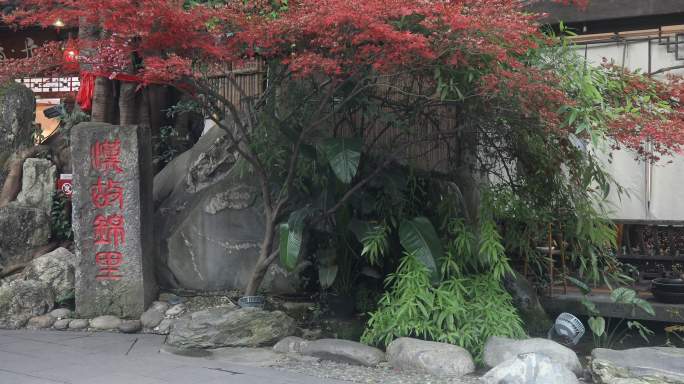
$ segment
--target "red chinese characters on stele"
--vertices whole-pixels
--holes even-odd
[[[90,189],[91,201],[96,209],[104,209],[110,207],[114,209],[122,210],[124,206],[124,190],[120,182],[115,177],[123,173],[120,160],[121,150],[121,143],[119,139],[112,140],[96,141],[91,147],[91,165],[93,169],[99,171],[97,181]],[[125,244],[125,231],[124,227],[125,219],[118,211],[107,215],[98,213],[92,223],[94,243],[98,250],[95,255],[95,262],[98,268],[96,279],[100,281],[116,281],[121,279],[120,267],[124,262],[123,254],[119,250],[119,246]]]

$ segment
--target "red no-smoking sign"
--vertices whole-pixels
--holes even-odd
[[[57,189],[61,191],[69,198],[71,198],[73,191],[72,178],[72,174],[61,174],[57,182]]]

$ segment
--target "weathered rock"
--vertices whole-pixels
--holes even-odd
[[[558,343],[547,339],[535,338],[521,340],[517,340],[501,337],[494,336],[489,338],[486,343],[484,349],[483,358],[486,365],[491,368],[496,366],[521,354],[532,353],[539,353],[548,356],[552,361],[565,367],[576,375],[581,375],[582,371],[582,367],[576,353],[570,349]]]
[[[183,304],[176,304],[168,309],[165,313],[166,316],[171,317],[176,317],[184,313],[187,309],[185,305]]]
[[[620,351],[599,348],[592,350],[591,368],[592,376],[596,384],[684,384],[684,349],[663,347],[649,347],[624,350]]]
[[[69,328],[69,323],[73,320],[66,318],[64,319],[60,319],[55,321],[53,325],[53,328],[57,330],[65,330]]]
[[[172,327],[175,322],[175,319],[165,318],[159,323],[160,324],[153,329],[154,333],[162,335],[167,335],[169,334]]]
[[[71,310],[67,308],[58,308],[50,312],[50,315],[59,320],[60,319],[67,319],[71,318],[72,314]]]
[[[31,261],[34,256],[35,250],[48,244],[50,233],[50,216],[45,210],[37,208],[21,206],[14,201],[7,206],[0,208],[0,272],[22,266]]]
[[[300,343],[300,353],[305,355],[312,356],[327,360],[371,367],[376,365],[385,360],[385,354],[377,348],[371,347],[354,341],[337,339],[321,339],[315,341]]]
[[[387,359],[393,367],[403,370],[415,370],[429,373],[438,376],[450,376],[459,377],[474,372],[475,366],[473,359],[469,352],[462,348],[451,344],[432,342],[410,338],[402,337],[391,342],[387,348]]]
[[[32,136],[33,132],[33,123],[35,119],[35,97],[32,91],[28,88],[14,81],[0,84],[0,190],[4,183],[6,176],[5,165],[10,156],[18,150],[29,147],[33,144]]]
[[[523,324],[528,334],[534,336],[546,336],[546,334],[553,324],[551,320],[541,305],[535,289],[529,281],[519,273],[515,272],[506,276],[503,280],[503,286],[511,295],[513,299],[513,303],[523,321]]]
[[[479,380],[485,384],[579,384],[579,381],[573,373],[563,366],[554,362],[546,355],[535,353],[528,353],[519,355],[503,362],[492,369]]]
[[[89,327],[89,320],[87,319],[72,319],[69,323],[69,329],[77,330],[81,330],[85,329]]]
[[[273,350],[279,353],[301,353],[303,345],[304,346],[310,342],[299,337],[293,336],[289,336],[284,338],[274,345]]]
[[[0,328],[15,329],[23,327],[31,317],[44,315],[53,308],[54,300],[54,295],[51,289],[43,282],[31,280],[15,280],[0,286]]]
[[[111,330],[118,329],[122,322],[122,320],[116,316],[108,315],[99,316],[90,320],[90,327],[99,330]]]
[[[50,328],[55,323],[56,319],[48,314],[37,316],[30,318],[27,324],[27,328],[35,329],[39,329]]]
[[[142,325],[140,320],[123,320],[118,327],[119,331],[123,333],[135,333],[139,332],[142,328]]]
[[[155,298],[157,293],[154,272],[154,253],[152,217],[152,176],[149,129],[136,126],[118,126],[100,123],[81,123],[71,129],[72,162],[81,166],[73,168],[73,228],[77,262],[76,271],[76,311],[85,316],[112,314],[123,317],[138,318]],[[118,163],[101,163],[103,147],[98,151],[91,150],[96,144],[114,146],[118,143]],[[94,222],[99,218],[105,229],[100,244],[95,244]],[[124,237],[110,220],[123,220]],[[91,193],[95,187],[97,199],[93,200]],[[93,161],[92,155],[99,156]]]
[[[171,162],[155,177],[154,184],[157,210],[155,216],[156,239],[159,249],[158,273],[161,285],[166,288],[180,288],[196,290],[219,290],[244,289],[254,268],[265,229],[261,197],[257,183],[233,166],[235,161],[232,149],[227,144],[224,130],[214,127],[204,135],[194,147]],[[267,292],[290,293],[296,292],[301,285],[299,271],[289,272],[274,263],[267,273],[261,288]]]
[[[144,312],[140,318],[142,325],[145,329],[152,329],[159,325],[159,324],[165,316],[165,312],[169,307],[168,303],[159,301],[154,301],[149,309]]]
[[[187,314],[176,321],[169,336],[168,343],[174,346],[182,348],[250,347],[266,346],[275,344],[279,340],[285,337],[293,335],[296,329],[294,320],[282,312],[278,311],[271,312],[255,309],[243,308],[237,309],[220,307]]]
[[[53,195],[56,187],[56,166],[48,159],[30,158],[25,160],[23,164],[22,183],[22,188],[16,199],[17,203],[21,205],[37,208],[41,208],[49,213],[51,211]]]
[[[44,282],[50,286],[58,299],[73,294],[75,281],[75,255],[63,247],[57,249],[33,260],[28,264],[23,273],[26,279],[38,280]]]

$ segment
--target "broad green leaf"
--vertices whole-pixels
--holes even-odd
[[[295,269],[302,252],[303,234],[305,225],[305,218],[311,213],[309,209],[305,208],[296,211],[291,214],[287,223],[281,224],[279,228],[280,236],[279,252],[281,262],[286,269],[291,271]]]
[[[360,139],[346,138],[330,138],[323,141],[321,148],[333,171],[339,180],[345,184],[349,184],[357,173],[361,157],[362,143]]]
[[[358,219],[352,219],[349,223],[348,227],[350,231],[354,234],[359,243],[363,243],[363,240],[372,227],[372,224],[366,221],[356,220]]]
[[[581,299],[581,303],[587,310],[591,315],[598,315],[599,313],[595,303],[593,303],[584,297]]]
[[[593,333],[598,337],[600,337],[604,334],[605,330],[605,319],[602,317],[590,317],[588,320],[588,324]]]
[[[406,251],[416,256],[418,260],[426,266],[434,278],[436,278],[438,269],[435,261],[443,258],[443,250],[441,242],[431,222],[426,217],[418,217],[411,220],[403,220],[400,226],[399,233],[400,242]]]
[[[319,281],[322,288],[325,289],[331,287],[335,280],[338,272],[338,265],[331,265],[327,266],[319,266]]]
[[[635,299],[637,295],[635,291],[631,289],[623,287],[619,287],[612,291],[610,296],[612,301],[618,303],[633,304]]]
[[[633,302],[636,306],[640,308],[650,315],[655,317],[655,311],[651,304],[645,300],[640,298],[635,298]]]

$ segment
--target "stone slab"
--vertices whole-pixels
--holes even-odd
[[[82,317],[94,317],[100,315],[114,315],[126,318],[138,318],[153,300],[157,292],[154,275],[154,256],[152,219],[152,177],[150,133],[148,128],[136,126],[117,126],[100,123],[82,123],[72,128],[71,143],[73,164],[80,165],[73,168],[73,227],[77,260],[76,273],[76,312]]]

